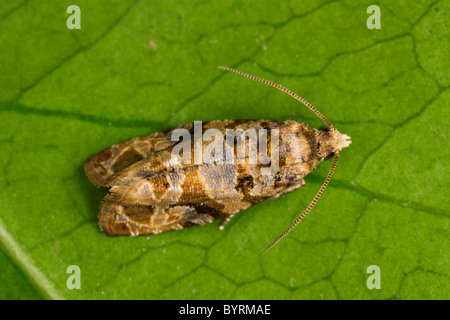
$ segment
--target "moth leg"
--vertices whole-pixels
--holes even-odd
[[[225,218],[219,227],[219,230],[223,230],[225,227],[229,222],[236,214],[236,213],[229,215],[226,217]]]

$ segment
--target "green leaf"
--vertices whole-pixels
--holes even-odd
[[[0,299],[449,299],[450,241],[450,186],[448,106],[450,102],[450,5],[448,1],[378,1],[381,12],[381,30],[366,28],[368,1],[131,1],[0,1],[0,171],[0,264]],[[278,245],[264,254],[260,251],[273,240],[308,206],[332,165],[327,161],[306,178],[306,187],[274,200],[268,200],[239,214],[220,232],[219,223],[151,236],[110,238],[101,233],[97,224],[98,208],[107,191],[93,187],[82,168],[86,158],[115,143],[191,121],[240,118],[293,119],[318,127],[324,125],[307,108],[277,90],[217,69],[219,65],[231,66],[285,85],[315,105],[339,130],[351,136],[353,143],[344,151],[330,185],[308,217]],[[81,10],[81,30],[66,28],[67,6],[77,4]],[[67,289],[67,266],[78,265],[81,271],[81,289]],[[381,289],[367,289],[368,266],[380,266]]]

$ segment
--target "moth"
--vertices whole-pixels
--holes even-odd
[[[315,129],[293,120],[278,121],[272,120],[221,120],[204,123],[202,127],[202,134],[211,129],[225,141],[229,131],[248,130],[258,130],[270,133],[263,137],[267,145],[274,144],[272,140],[275,131],[278,136],[276,158],[274,151],[267,151],[272,160],[278,160],[277,170],[268,174],[261,174],[268,165],[261,162],[249,163],[251,148],[245,148],[238,161],[230,162],[219,161],[206,163],[189,161],[182,162],[174,158],[173,152],[180,140],[173,139],[174,131],[182,129],[193,134],[195,124],[189,124],[129,140],[114,145],[89,158],[86,162],[84,168],[89,180],[98,187],[108,187],[110,192],[103,201],[99,215],[99,225],[102,232],[110,236],[133,236],[155,234],[167,231],[202,225],[224,218],[220,230],[226,225],[235,214],[267,199],[273,199],[297,189],[305,185],[305,176],[312,172],[321,161],[334,155],[334,160],[330,170],[322,186],[305,211],[276,239],[265,250],[270,249],[298,224],[311,210],[328,184],[338,162],[340,151],[351,143],[349,136],[342,134],[316,109],[308,102],[293,92],[276,83],[226,67],[218,67],[281,90],[304,104],[326,123],[328,129]],[[206,151],[213,141],[193,141],[191,147]],[[224,143],[225,152],[237,152],[231,145]],[[223,160],[221,153],[215,157]],[[257,159],[262,159],[262,154],[257,154]]]

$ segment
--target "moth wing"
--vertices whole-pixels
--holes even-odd
[[[166,130],[157,132],[149,135],[128,140],[114,145],[89,158],[86,162],[84,166],[85,171],[89,179],[97,186],[102,186],[116,174],[136,163],[147,158],[157,152],[173,147],[179,141],[171,141],[171,137],[174,130],[179,129],[185,129],[193,133],[194,124],[193,123],[176,127]],[[211,128],[223,130],[227,128],[233,128],[237,125],[241,124],[244,128],[251,127],[255,120],[217,120],[203,123],[203,129],[206,130]]]
[[[99,224],[103,233],[110,236],[133,236],[155,234],[172,230],[177,230],[190,227],[202,225],[223,217],[222,213],[202,210],[199,206],[188,205],[168,206],[159,206],[125,205],[108,201],[103,203],[99,217]]]
[[[190,204],[187,200],[184,204],[165,205],[157,204],[148,205],[134,204],[126,204],[122,201],[117,199],[113,193],[105,197],[99,216],[99,224],[103,233],[112,236],[134,236],[160,233],[165,231],[176,230],[196,226],[203,225],[225,217],[229,217],[238,212],[245,209],[262,200],[263,199],[254,199],[226,200],[210,199],[199,202],[193,197]],[[271,198],[275,198],[285,193],[290,192],[304,185],[304,180],[300,179],[298,183],[293,184],[279,192]]]
[[[171,141],[172,132],[176,129],[183,128],[191,131],[193,124],[183,126],[176,127],[166,130],[157,132],[149,135],[128,140],[114,145],[89,158],[85,163],[84,167],[86,174],[92,183],[98,186],[104,185],[112,176],[137,162],[147,158],[156,152],[171,147],[179,141]]]
[[[195,125],[191,123],[183,126],[179,126],[166,130],[157,132],[149,135],[128,140],[114,145],[89,158],[86,162],[84,166],[85,171],[89,179],[97,186],[103,186],[116,174],[136,163],[151,156],[159,151],[169,149],[179,142],[177,141],[171,141],[171,137],[174,130],[179,129],[185,129],[192,133]],[[254,120],[217,120],[203,123],[203,130],[212,129],[219,129],[224,133],[226,129],[238,127],[244,129],[253,128],[262,121]]]
[[[219,210],[228,214],[232,214],[268,198],[275,198],[281,195],[294,190],[304,185],[303,176],[294,174],[261,175],[257,169],[253,170],[251,166],[243,166],[212,164],[194,165],[179,167],[167,167],[171,160],[171,156],[169,150],[164,150],[125,169],[113,177],[107,184],[110,188],[109,201],[129,205],[158,205],[162,206],[185,205],[200,205],[208,202],[215,210]]]

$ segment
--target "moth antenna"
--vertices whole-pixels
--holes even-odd
[[[334,161],[330,170],[324,182],[312,201],[302,214],[279,236],[268,246],[262,251],[265,252],[274,246],[282,239],[301,221],[302,221],[314,206],[327,186],[333,174],[338,162],[339,156],[339,151],[336,151]]]
[[[257,77],[240,71],[235,69],[223,66],[219,66],[218,68],[224,70],[232,72],[244,77],[248,78],[252,80],[260,82],[278,89],[288,94],[292,97],[301,102],[317,115],[321,120],[325,122],[327,126],[332,130],[333,126],[329,120],[325,117],[314,107],[307,101],[292,91],[286,88],[281,85],[268,80]]]
[[[265,79],[260,78],[256,76],[251,75],[229,67],[220,66],[217,68],[224,70],[232,72],[244,77],[248,78],[252,80],[260,82],[278,89],[288,94],[305,105],[312,111],[328,126],[330,130],[334,129],[334,128],[330,121],[325,117],[314,107],[307,101],[292,91],[286,88],[281,85]],[[334,161],[330,170],[324,182],[319,190],[309,205],[301,215],[279,236],[268,246],[262,251],[265,252],[274,246],[290,232],[296,225],[302,221],[315,205],[321,196],[323,192],[327,186],[333,174],[338,162],[339,156],[339,149],[335,153]]]

